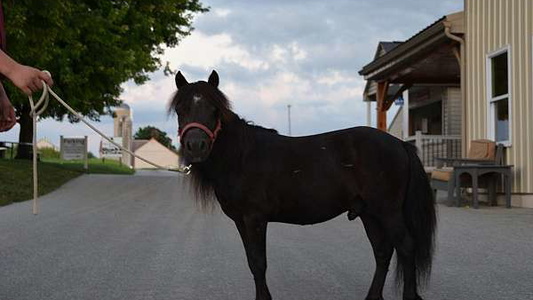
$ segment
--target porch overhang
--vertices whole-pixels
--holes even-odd
[[[452,22],[452,33],[457,34],[464,34],[462,28],[452,16],[458,15],[454,14],[452,15],[443,17],[389,52],[366,65],[359,72],[365,79],[379,82],[386,81],[390,83],[431,84],[453,83],[458,84],[460,81],[460,69],[453,48],[457,47],[457,42],[449,38],[445,32],[445,22]]]
[[[376,101],[378,109],[378,128],[386,130],[386,112],[397,95],[391,95],[387,93],[389,85],[401,86],[400,90],[413,85],[427,84],[444,85],[460,85],[460,78],[461,70],[459,58],[458,42],[447,35],[446,28],[454,35],[464,35],[463,12],[446,15],[401,44],[363,67],[359,72],[367,81],[367,86],[374,84],[378,86],[377,92],[370,94],[371,89],[365,89],[364,101]]]

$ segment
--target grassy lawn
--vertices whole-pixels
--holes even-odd
[[[46,158],[42,160],[47,163],[51,163],[56,164],[66,169],[80,171],[85,173],[94,174],[120,174],[131,175],[136,171],[120,164],[118,161],[106,159],[103,163],[101,159],[93,158],[88,160],[88,169],[86,172],[83,168],[84,164],[84,161],[79,161],[75,160],[69,161],[64,161],[59,159],[51,158]]]
[[[86,172],[83,168],[83,161],[61,161],[58,159],[49,158],[39,163],[38,169],[39,173],[39,195],[44,195],[56,189],[68,181],[85,173],[100,174],[133,174],[135,171],[123,166],[117,162],[108,160],[104,163],[98,159],[89,159],[89,170]],[[25,160],[18,160],[0,159],[0,206],[16,202],[28,200],[33,197],[32,162]]]

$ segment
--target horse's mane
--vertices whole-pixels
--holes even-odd
[[[245,119],[241,118],[239,119],[242,120],[248,128],[249,130],[254,131],[263,131],[274,134],[278,135],[278,131],[272,128],[268,128],[258,125],[256,125],[253,121],[249,121]]]

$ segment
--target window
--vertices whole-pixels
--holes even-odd
[[[410,123],[411,124],[410,135],[415,135],[416,131],[420,131],[425,134],[434,135],[440,135],[443,133],[442,122],[442,101],[437,101],[420,107],[411,109],[409,113]]]
[[[510,86],[509,49],[507,47],[488,56],[487,64],[488,86],[487,90],[488,96],[488,137],[498,142],[510,147],[511,136],[510,129]]]

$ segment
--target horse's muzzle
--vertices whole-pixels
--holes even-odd
[[[185,157],[188,162],[193,163],[203,162],[209,155],[211,148],[211,143],[210,139],[204,136],[203,132],[198,131],[198,132],[194,129],[189,131],[183,142],[183,145]]]

